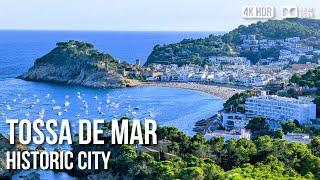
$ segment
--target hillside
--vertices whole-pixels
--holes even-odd
[[[121,75],[121,70],[128,68],[127,64],[120,63],[114,59],[111,55],[102,53],[94,49],[92,44],[72,40],[67,42],[61,42],[57,43],[57,47],[47,54],[35,61],[34,66],[29,69],[29,71],[20,76],[21,79],[32,81],[39,81],[63,83],[75,85],[81,85],[91,87],[119,87],[132,86],[138,83],[137,81],[128,78]]]
[[[210,35],[209,37],[201,39],[185,39],[178,43],[171,44],[160,46],[162,45],[156,45],[153,49],[147,60],[145,65],[152,64],[150,63],[170,64],[172,63],[180,65],[189,64],[195,64],[203,66],[210,63],[208,57],[220,55],[223,56],[235,55],[233,48],[229,45],[223,42],[219,36]]]
[[[293,19],[286,19],[284,20],[269,20],[265,22],[260,21],[256,23],[246,26],[242,25],[226,34],[222,37],[223,41],[227,43],[239,44],[241,42],[240,37],[242,35],[248,35],[255,34],[257,39],[264,39],[262,38],[271,39],[282,39],[290,37],[294,37],[297,36],[302,38],[306,38],[311,36],[320,37],[320,31],[318,28],[320,25],[320,20]]]
[[[256,23],[247,26],[241,25],[237,28],[222,36],[217,36],[211,35],[208,37],[200,39],[185,39],[180,42],[166,45],[156,45],[149,56],[145,65],[148,65],[152,63],[168,64],[172,64],[172,63],[180,65],[189,64],[195,64],[203,66],[207,64],[210,64],[209,59],[210,56],[232,56],[239,55],[246,57],[255,63],[260,58],[266,58],[267,56],[276,57],[279,55],[279,50],[272,48],[271,49],[257,52],[238,52],[236,46],[242,43],[241,35],[250,35],[254,34],[258,40],[263,38],[270,39],[285,39],[285,38],[298,36],[302,38],[315,37],[320,37],[320,20],[296,19],[287,19],[283,20],[270,20],[263,22],[260,21]],[[313,45],[317,47],[320,42],[316,41]]]
[[[320,117],[320,67],[316,67],[315,69],[312,69],[308,71],[304,74],[295,74],[291,77],[290,82],[290,83],[294,83],[299,86],[301,87],[316,88],[316,91],[311,93],[303,94],[306,95],[314,97],[313,103],[314,102],[317,106],[317,117]],[[286,95],[290,97],[294,96],[298,93],[296,89],[291,89],[286,92]]]

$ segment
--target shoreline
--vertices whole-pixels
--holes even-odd
[[[237,93],[239,93],[245,91],[245,89],[243,88],[223,86],[224,85],[210,85],[195,83],[189,82],[191,83],[177,82],[145,82],[140,85],[141,86],[153,86],[162,87],[177,88],[194,90],[203,92],[220,98],[226,101],[227,100],[232,96]]]

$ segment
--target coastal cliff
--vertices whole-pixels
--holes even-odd
[[[73,85],[78,85],[90,87],[105,88],[112,88],[134,86],[139,84],[139,81],[128,77],[122,73],[127,69],[133,68],[129,64],[121,63],[108,54],[102,53],[94,49],[92,44],[71,40],[69,41],[56,43],[57,47],[47,54],[36,60],[33,66],[25,73],[18,77],[28,81],[35,81],[50,82],[63,83]]]

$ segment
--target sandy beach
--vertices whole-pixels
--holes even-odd
[[[224,100],[226,100],[230,98],[233,95],[239,92],[245,91],[245,89],[238,88],[234,87],[229,87],[214,85],[209,85],[194,83],[189,83],[171,82],[146,82],[141,85],[154,86],[166,87],[179,88],[195,90],[207,93],[218,97]]]

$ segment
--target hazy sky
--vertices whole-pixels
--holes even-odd
[[[47,30],[130,30],[142,31],[144,30],[163,31],[225,31],[236,27],[241,24],[248,24],[254,21],[242,19],[241,14],[241,7],[245,5],[273,5],[277,10],[284,6],[293,5],[307,7],[315,7],[316,17],[320,17],[320,0],[0,0],[0,29],[24,29]]]

